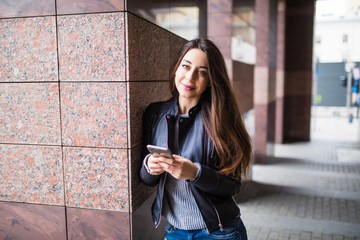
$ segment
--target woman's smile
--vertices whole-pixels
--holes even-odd
[[[182,83],[181,83],[183,86],[185,90],[190,91],[194,90],[195,88],[190,85]]]

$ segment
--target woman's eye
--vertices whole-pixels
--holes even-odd
[[[185,69],[188,69],[191,68],[187,65],[183,65],[181,66]]]
[[[208,74],[207,73],[206,71],[199,71],[200,74],[204,76]]]

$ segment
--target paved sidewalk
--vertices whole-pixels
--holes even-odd
[[[242,218],[247,228],[249,240],[360,240],[360,154],[359,133],[359,120],[355,119],[353,123],[349,123],[347,117],[329,115],[329,112],[324,111],[317,114],[312,123],[312,141],[303,143],[275,145],[275,156],[270,158],[267,164],[253,166],[252,180],[244,182],[240,194],[235,198],[239,204],[242,214]]]

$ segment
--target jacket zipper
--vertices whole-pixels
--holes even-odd
[[[218,219],[218,223],[219,223],[218,225],[220,229],[221,232],[225,231],[224,230],[223,225],[222,225],[220,217],[218,212],[216,208],[213,203],[212,203],[208,197],[207,198],[208,200],[211,204],[214,209]]]

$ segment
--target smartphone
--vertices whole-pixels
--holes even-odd
[[[173,158],[172,155],[172,153],[170,149],[162,147],[151,145],[147,145],[147,148],[151,154],[160,155],[160,153],[164,153],[162,154],[168,158]]]

